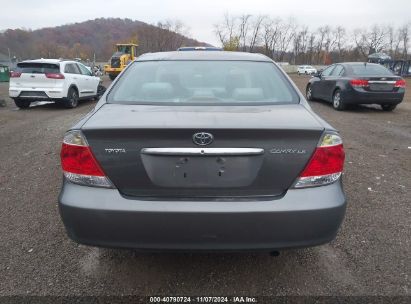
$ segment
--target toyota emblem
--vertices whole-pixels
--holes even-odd
[[[201,146],[205,146],[210,144],[212,143],[214,138],[212,134],[211,133],[203,132],[198,132],[200,133],[195,133],[192,138],[194,143]]]

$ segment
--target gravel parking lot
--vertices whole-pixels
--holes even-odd
[[[349,204],[344,224],[336,240],[326,245],[307,249],[283,251],[277,258],[264,254],[159,254],[137,253],[131,250],[102,249],[78,245],[67,238],[58,213],[57,198],[61,182],[61,172],[59,166],[59,151],[62,137],[66,129],[91,109],[96,102],[84,102],[77,109],[69,110],[54,104],[36,105],[27,110],[18,110],[7,96],[8,83],[0,83],[0,99],[5,98],[8,105],[0,110],[0,295],[208,295],[411,295],[411,79],[409,79],[406,100],[392,113],[383,112],[377,107],[359,107],[343,112],[334,111],[329,103],[312,102],[312,106],[317,113],[342,132],[347,156],[344,182]],[[309,77],[293,76],[294,80],[303,92]]]

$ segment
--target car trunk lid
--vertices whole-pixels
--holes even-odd
[[[302,105],[250,106],[163,106],[106,104],[101,108],[83,125],[82,129],[93,152],[106,174],[123,195],[133,197],[165,197],[169,198],[184,197],[215,197],[279,196],[283,194],[292,184],[308,162],[323,132],[323,127],[315,117]],[[214,140],[206,146],[199,146],[192,140],[195,133],[211,134]]]

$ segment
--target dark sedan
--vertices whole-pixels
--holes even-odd
[[[125,69],[99,101],[95,109],[68,131],[64,137],[61,154],[64,181],[59,199],[60,212],[70,237],[80,243],[101,246],[128,247],[153,250],[274,250],[280,248],[311,246],[328,242],[334,238],[344,217],[346,202],[341,180],[344,160],[344,151],[341,138],[336,130],[316,115],[288,77],[272,60],[263,55],[231,52],[178,51],[142,55]]]
[[[306,98],[311,101],[318,99],[330,102],[336,110],[344,110],[348,105],[367,104],[379,104],[384,111],[392,111],[403,99],[405,91],[405,80],[400,77],[395,75],[385,67],[378,64],[356,62],[354,63],[344,63],[334,64],[328,67],[320,73],[311,78],[306,88]]]

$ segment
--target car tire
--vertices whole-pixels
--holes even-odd
[[[393,111],[396,107],[398,105],[388,104],[382,104],[381,107],[383,111]]]
[[[109,74],[110,81],[111,79],[112,81],[118,76],[111,74]]]
[[[106,87],[101,84],[99,84],[97,90],[97,99],[98,99],[105,93],[106,89]]]
[[[315,100],[312,95],[312,85],[310,84],[308,84],[306,88],[306,99],[309,101],[313,101]]]
[[[72,87],[71,87],[68,92],[67,98],[64,101],[64,106],[67,108],[73,108],[77,107],[79,101],[79,97],[76,89]]]
[[[334,109],[338,111],[341,111],[345,109],[346,107],[346,106],[343,101],[342,95],[341,94],[341,90],[337,89],[334,93],[333,95],[332,104]]]
[[[31,101],[29,100],[14,99],[15,104],[18,108],[22,109],[26,109],[30,107]]]

